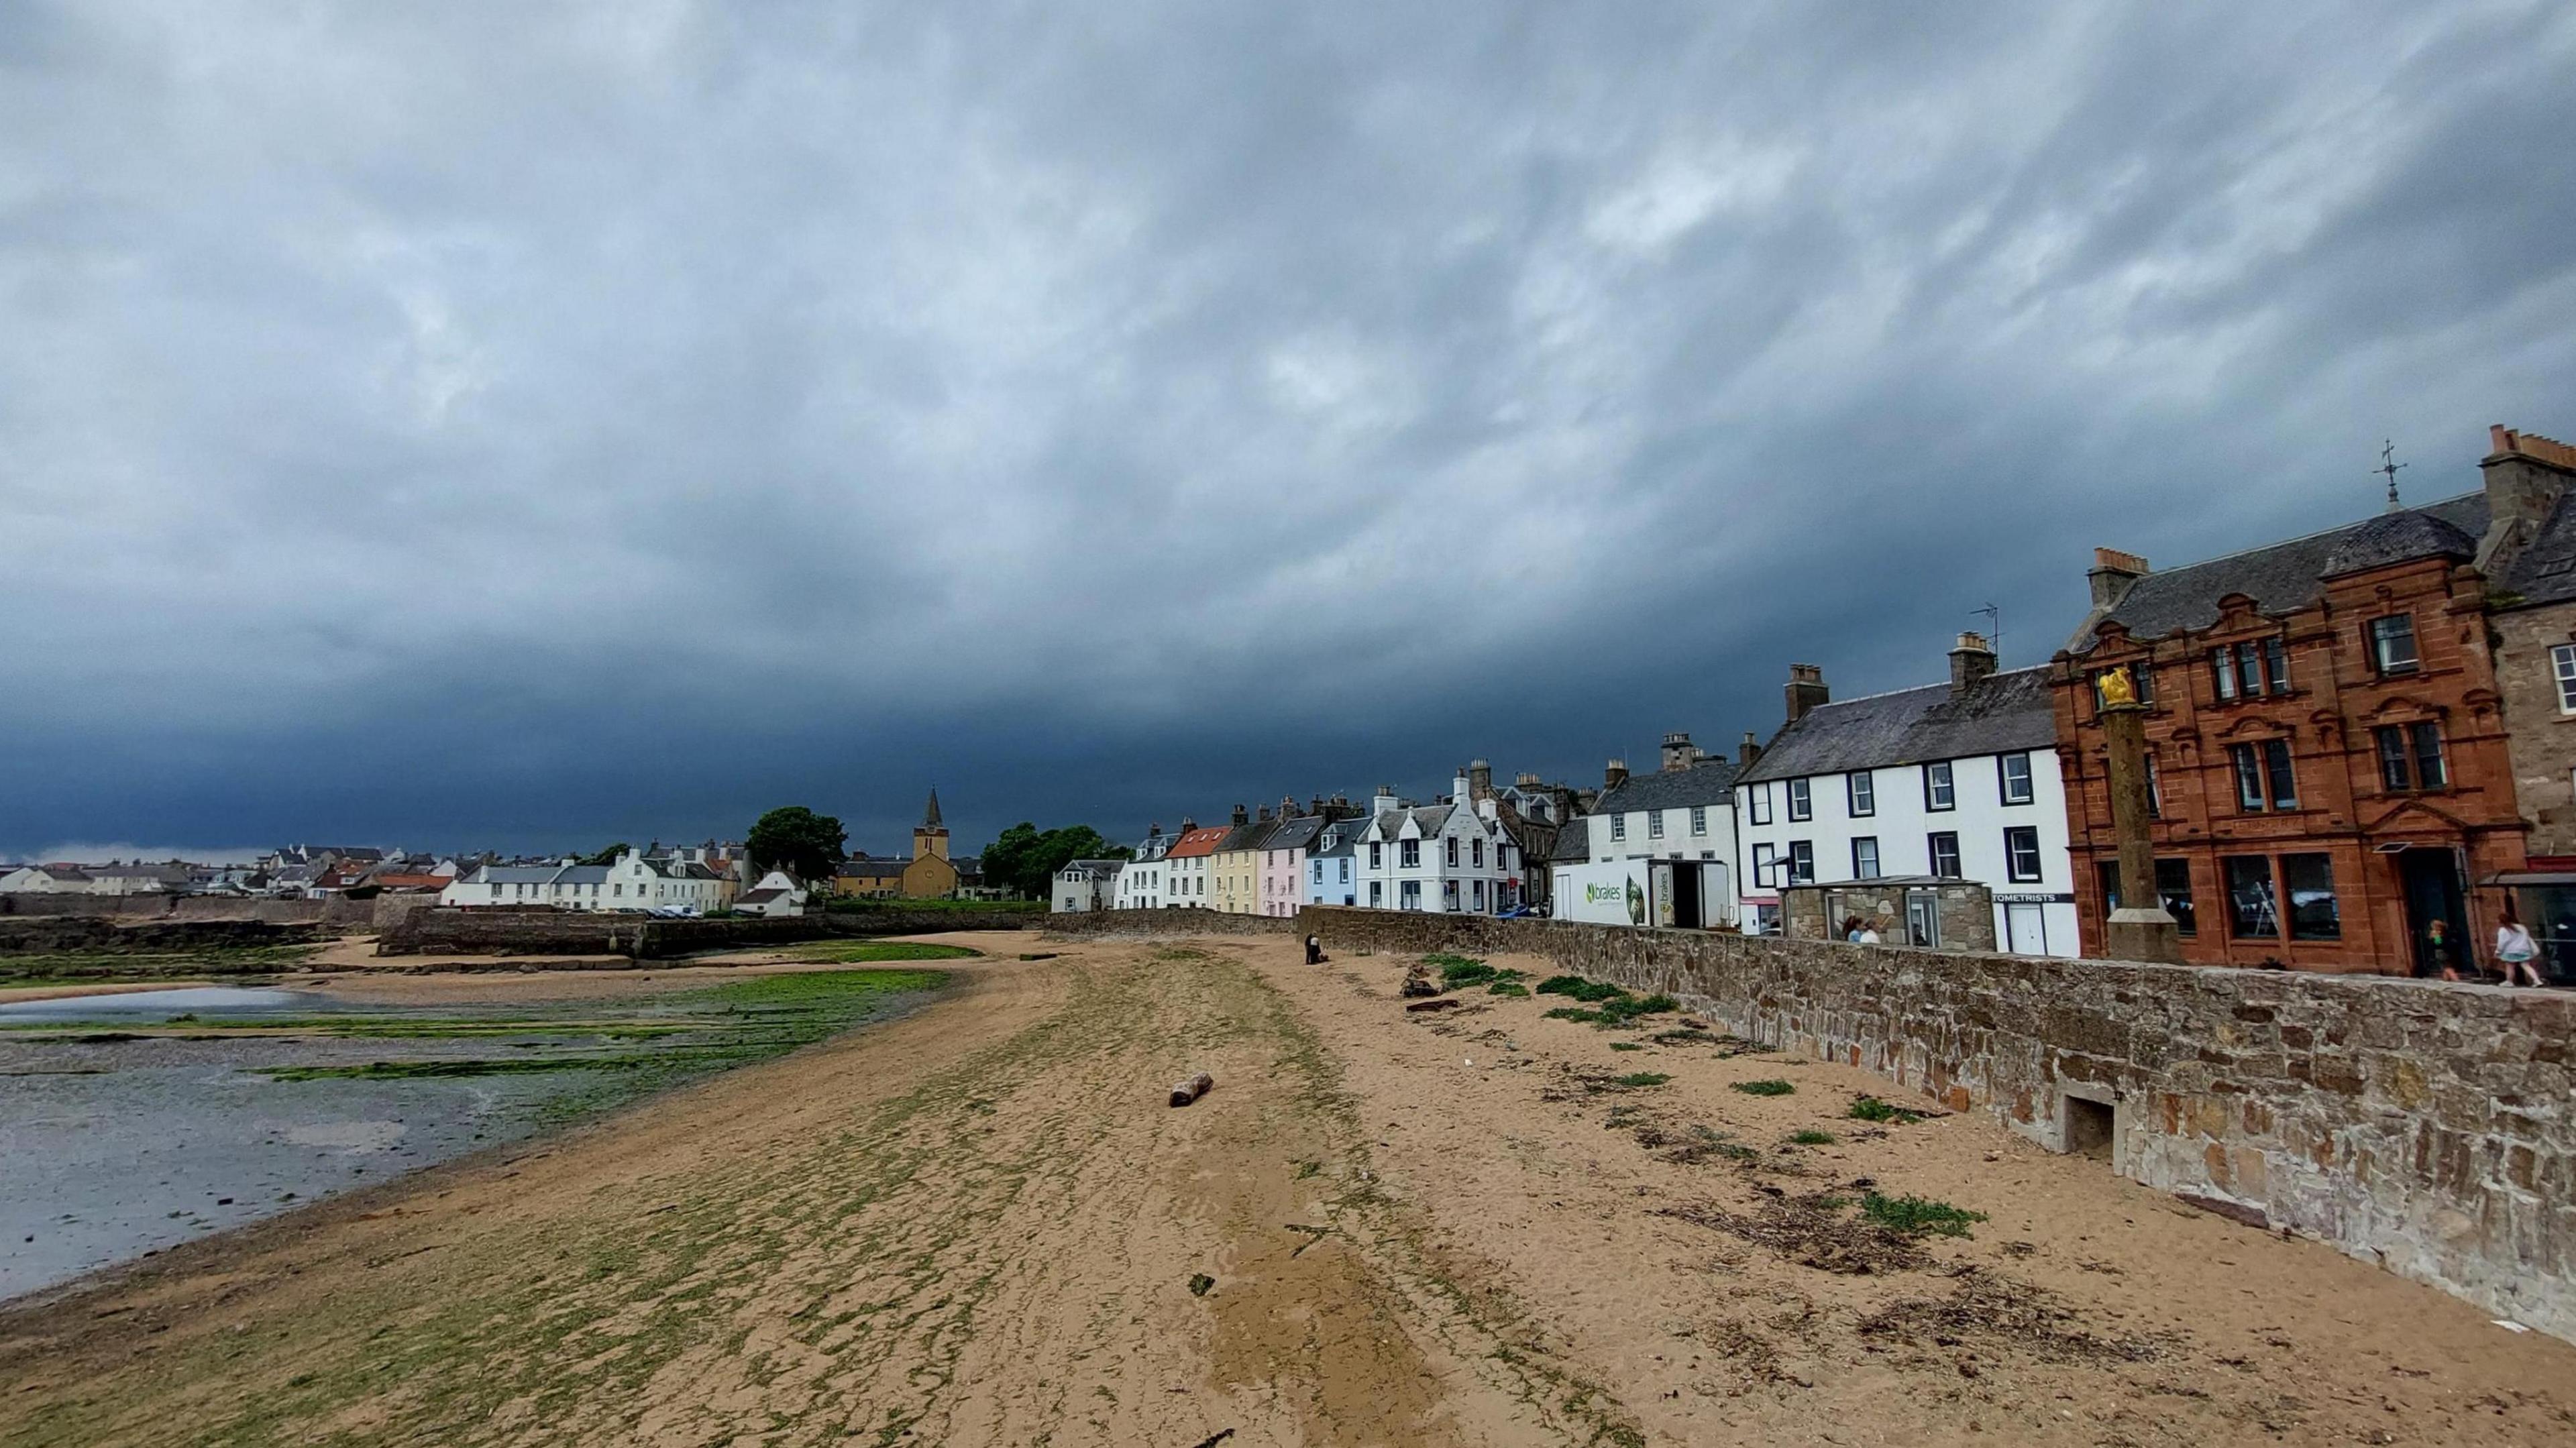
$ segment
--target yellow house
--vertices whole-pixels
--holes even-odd
[[[1277,827],[1266,806],[1258,819],[1246,821],[1244,807],[1236,806],[1234,827],[1219,844],[1209,863],[1209,907],[1221,913],[1258,914],[1262,842]]]
[[[950,857],[949,833],[943,824],[939,802],[934,788],[930,793],[923,822],[913,831],[913,860],[901,872],[901,894],[906,898],[944,898],[956,895],[960,882],[960,873]]]
[[[891,897],[901,894],[907,862],[894,859],[860,858],[842,861],[835,869],[834,890],[838,895],[859,897]]]

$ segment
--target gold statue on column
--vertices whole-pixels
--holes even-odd
[[[2137,701],[2130,668],[2124,665],[2106,671],[2099,679],[2101,700],[2104,707],[2122,707],[2134,705]]]

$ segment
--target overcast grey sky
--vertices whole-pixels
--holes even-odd
[[[2488,422],[2576,437],[2576,10],[2562,4],[2106,6],[1153,4],[269,3],[0,0],[0,859],[84,841],[213,847],[303,838],[502,848],[739,831],[766,805],[810,802],[891,850],[934,781],[969,848],[1012,819],[1087,820],[1118,836],[1257,799],[1391,782],[1428,793],[1464,758],[1581,777],[1679,727],[1714,745],[1776,726],[1786,662],[1812,659],[1845,694],[1929,680],[1973,607],[2003,606],[2007,663],[2039,662],[2076,623],[2093,544],[2178,563],[2368,513],[2379,440],[2395,438],[2417,497],[2472,489]]]

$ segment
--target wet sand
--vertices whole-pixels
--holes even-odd
[[[949,1442],[1284,1443],[2541,1443],[2576,1435],[2576,1345],[2491,1327],[2481,1312],[2333,1253],[2208,1216],[1965,1116],[1874,1127],[1844,1112],[1884,1083],[1841,1067],[1542,1019],[1552,1001],[1461,993],[1452,1011],[1408,1015],[1394,993],[1403,960],[1359,957],[1306,968],[1286,941],[1050,942],[1058,960],[1011,962],[1027,937],[995,936],[962,993],[903,1020],[682,1090],[598,1125],[189,1246],[51,1303],[0,1314],[0,1444],[350,1440],[461,1443]],[[1814,1200],[1873,1191],[1938,1199],[1986,1214],[1966,1238],[1889,1239],[1825,1226],[1857,1217]],[[1173,1078],[1210,1069],[1217,1091],[1184,1111],[1162,1102]],[[1735,1083],[1778,1079],[1789,1095],[1747,1096]]]

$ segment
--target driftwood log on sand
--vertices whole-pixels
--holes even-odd
[[[1170,1105],[1176,1108],[1188,1106],[1212,1089],[1214,1083],[1211,1074],[1200,1072],[1173,1086],[1170,1093]]]

